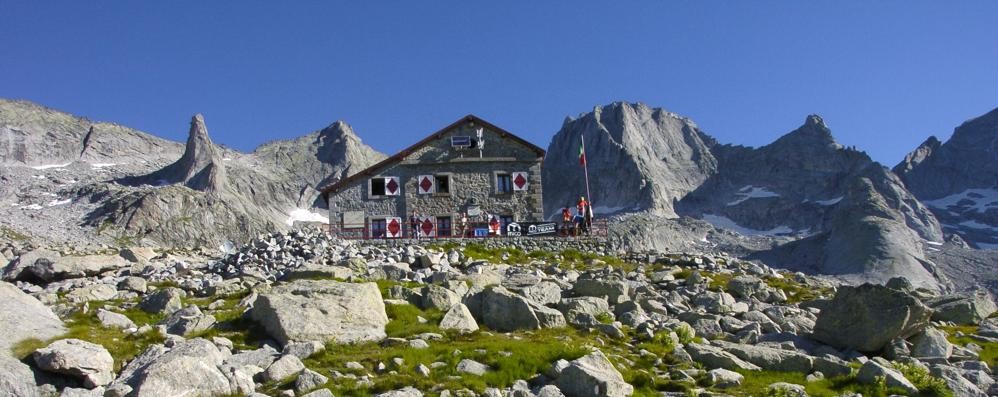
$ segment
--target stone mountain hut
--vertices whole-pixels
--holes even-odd
[[[361,238],[405,238],[413,236],[414,223],[419,237],[447,237],[460,235],[461,213],[468,213],[469,225],[466,235],[499,234],[511,222],[542,222],[543,216],[541,169],[545,150],[473,115],[468,115],[394,155],[366,169],[323,188],[322,195],[328,205],[331,231],[344,237]],[[414,211],[417,222],[411,222]]]

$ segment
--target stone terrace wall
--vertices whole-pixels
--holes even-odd
[[[412,245],[424,246],[435,245],[453,242],[457,243],[478,244],[488,248],[513,248],[527,251],[540,250],[550,252],[558,252],[570,249],[602,255],[613,255],[617,252],[608,241],[600,239],[581,239],[558,237],[548,238],[493,238],[471,239],[425,239],[421,240],[405,239],[368,240],[356,242],[360,244],[383,246]]]

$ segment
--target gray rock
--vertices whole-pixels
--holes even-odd
[[[301,359],[305,359],[325,350],[325,346],[323,343],[316,341],[311,341],[309,342],[292,342],[285,345],[282,353],[293,355]]]
[[[61,320],[44,304],[33,297],[24,293],[12,284],[5,282],[0,282],[0,356],[9,356],[10,349],[17,343],[30,338],[45,340],[54,338],[68,332]]]
[[[776,382],[768,386],[767,390],[774,395],[790,397],[808,397],[805,386],[801,385],[783,382]]]
[[[459,372],[480,376],[484,375],[490,368],[486,365],[476,361],[469,359],[463,359],[456,365],[456,371]]]
[[[936,357],[949,358],[953,351],[953,346],[947,339],[947,335],[943,332],[933,327],[929,327],[911,339],[912,344],[911,355],[913,357],[921,358]]]
[[[185,336],[185,337],[206,331],[210,329],[215,325],[216,321],[214,316],[205,314],[195,305],[191,305],[182,309],[175,311],[165,318],[160,324],[166,327],[166,332],[174,335]]]
[[[137,263],[142,264],[147,263],[157,256],[157,255],[153,249],[148,247],[134,247],[122,249],[118,254],[123,258],[133,263]],[[145,291],[136,291],[140,293]]]
[[[304,395],[301,396],[303,397],[334,397],[333,393],[328,389],[320,389],[311,392]]]
[[[603,353],[597,350],[590,354],[570,362],[569,366],[565,368],[554,383],[567,397],[625,397],[633,394],[633,387],[624,381],[623,377]]]
[[[473,332],[478,330],[479,326],[466,305],[459,303],[451,307],[443,317],[439,325],[441,329],[450,330],[455,330],[462,333]]]
[[[932,310],[923,305],[918,299],[902,292],[878,285],[864,284],[857,287],[844,286],[839,289],[833,299],[819,314],[813,332],[813,338],[841,349],[851,348],[861,351],[872,352],[879,351],[893,339],[897,337],[906,338],[920,332],[927,326]]]
[[[615,304],[629,299],[629,287],[625,282],[614,280],[578,279],[574,286],[572,292],[579,296],[602,297],[606,297],[608,301]]]
[[[79,303],[93,301],[103,301],[115,298],[118,292],[114,286],[107,284],[97,283],[95,284],[91,284],[75,289],[66,294],[66,299],[71,302]]]
[[[954,396],[967,397],[984,397],[988,395],[984,392],[990,384],[980,383],[976,383],[964,378],[960,370],[951,366],[945,365],[934,365],[930,371],[931,375],[943,379],[950,390],[954,391]]]
[[[903,389],[909,393],[914,394],[918,393],[918,389],[898,371],[892,368],[885,367],[873,360],[869,360],[862,366],[857,374],[857,380],[861,383],[870,384],[875,383],[877,377],[885,378],[887,387],[898,387]]]
[[[306,368],[298,376],[295,382],[295,391],[300,394],[317,388],[327,383],[329,379],[319,373]]]
[[[537,329],[545,327],[556,327],[565,325],[564,318],[561,313],[529,301],[523,297],[513,293],[500,286],[496,286],[482,292],[482,302],[480,317],[481,321],[490,328],[498,331],[505,332],[523,329]]]
[[[590,321],[599,315],[612,313],[607,300],[601,297],[580,297],[576,298],[569,298],[563,299],[559,305],[559,309],[565,317],[568,323],[577,326],[591,326]]]
[[[223,395],[248,392],[240,389],[240,383],[233,384],[229,377],[219,369],[225,356],[212,342],[198,338],[189,340],[181,340],[168,349],[161,345],[153,345],[126,365],[119,377],[108,389],[114,389],[123,384],[129,386],[133,389],[129,396],[142,397],[190,395]]]
[[[98,387],[93,389],[77,388],[65,387],[59,397],[104,397],[105,391],[103,387]]]
[[[168,314],[180,309],[183,307],[182,298],[186,296],[185,292],[179,288],[167,287],[146,296],[139,304],[139,308],[150,313],[164,313]]]
[[[428,309],[447,310],[451,308],[456,304],[461,303],[461,298],[455,293],[448,289],[438,285],[431,284],[424,287],[421,292],[422,296],[420,307],[425,310]]]
[[[731,279],[728,284],[728,289],[732,295],[742,298],[748,298],[765,289],[767,284],[760,279],[753,276],[738,276]]]
[[[45,347],[34,352],[33,357],[38,367],[48,372],[69,375],[83,381],[84,386],[91,389],[96,387],[110,384],[115,378],[113,371],[114,361],[111,355],[103,346],[76,339],[64,339],[52,343]]]
[[[138,293],[145,293],[147,290],[147,283],[146,279],[139,277],[135,277],[131,276],[123,279],[118,285],[118,289],[122,290],[131,291]]]
[[[337,343],[345,343],[380,340],[386,337],[384,328],[388,321],[381,295],[375,283],[345,283],[323,280],[298,280],[274,288],[258,297],[251,312],[252,319],[263,326],[272,337],[283,344],[293,341],[333,341]]]
[[[756,365],[745,361],[732,354],[725,351],[717,347],[696,343],[692,343],[686,346],[685,350],[694,361],[699,362],[707,368],[713,369],[718,368],[733,370],[743,369],[744,370],[758,370],[761,368]]]
[[[536,397],[564,397],[564,395],[558,387],[554,385],[546,385],[539,390]]]
[[[304,370],[305,367],[301,360],[292,355],[284,355],[268,367],[262,375],[262,379],[265,381],[279,381],[290,377],[296,375]]]
[[[422,397],[423,393],[413,387],[406,387],[404,388],[390,391],[383,393],[376,394],[375,397]]]
[[[965,324],[976,325],[989,316],[997,310],[995,303],[988,293],[983,291],[977,291],[972,293],[964,294],[948,295],[929,300],[927,304],[933,309],[932,320],[937,321],[948,321],[960,324]]]
[[[44,249],[36,249],[20,255],[5,266],[3,270],[2,279],[8,281],[22,280],[29,275],[33,276],[33,272],[27,271],[39,261],[51,263],[62,256],[57,252]]]
[[[100,274],[105,271],[114,270],[129,266],[129,262],[117,255],[92,255],[88,256],[68,256],[60,257],[51,261],[37,261],[28,269],[36,278],[46,281],[50,281],[95,276]]]
[[[727,388],[737,386],[744,380],[744,376],[736,372],[720,368],[716,368],[707,372],[708,379],[713,386],[720,388]]]
[[[808,355],[791,350],[785,350],[753,345],[718,342],[721,348],[730,353],[743,360],[756,365],[765,370],[791,372],[810,373],[813,366],[812,358]]]

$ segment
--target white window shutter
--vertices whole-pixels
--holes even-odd
[[[529,187],[529,178],[527,172],[512,172],[511,175],[511,180],[513,187],[513,191],[527,191]]]
[[[419,194],[429,194],[435,192],[435,179],[433,175],[419,175],[417,178],[417,190]]]
[[[399,177],[385,177],[385,194],[389,196],[399,196],[401,190],[401,186],[399,183]]]
[[[404,229],[404,225],[400,217],[390,217],[386,219],[386,238],[400,238]]]

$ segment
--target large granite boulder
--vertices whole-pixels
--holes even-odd
[[[463,333],[478,331],[479,327],[476,321],[466,305],[459,303],[453,306],[446,312],[439,325],[441,329],[450,330],[454,330]]]
[[[35,381],[34,374],[29,366],[10,356],[5,350],[0,356],[0,396],[36,397],[43,395]]]
[[[181,309],[183,304],[181,299],[187,295],[183,290],[173,287],[168,287],[148,295],[139,303],[139,308],[150,313],[164,313],[168,314]]]
[[[179,341],[170,347],[159,345],[153,345],[129,363],[122,371],[119,377],[110,388],[131,387],[130,397],[177,396],[221,396],[235,394],[249,394],[254,392],[252,378],[238,369],[222,367],[226,354],[208,340],[198,338]]]
[[[500,286],[495,286],[481,292],[481,311],[478,317],[481,323],[496,331],[505,332],[524,329],[531,329],[548,328],[565,326],[565,320],[562,313],[531,301]]]
[[[0,282],[0,356],[9,355],[10,349],[17,343],[23,340],[31,338],[45,340],[54,338],[68,332],[61,320],[46,306],[35,298],[24,293],[12,284],[5,282]]]
[[[570,362],[566,368],[562,369],[555,383],[564,394],[569,397],[625,397],[633,394],[633,386],[625,382],[622,375],[601,351],[597,350],[590,354]]]
[[[743,360],[756,365],[765,370],[791,372],[810,373],[813,365],[813,359],[806,354],[793,350],[785,350],[762,346],[716,341],[722,349],[730,353]]]
[[[40,369],[54,373],[68,375],[81,380],[86,387],[91,389],[100,386],[104,386],[112,382],[115,377],[113,371],[114,361],[111,355],[103,346],[77,339],[64,339],[52,343],[46,347],[38,350],[33,353],[34,360]]]
[[[389,322],[379,289],[375,283],[349,283],[326,280],[298,280],[293,282],[274,287],[270,291],[261,293],[256,300],[251,311],[251,318],[262,326],[270,336],[282,344],[294,341],[315,341],[345,343],[382,340],[386,337],[384,327]]]
[[[851,348],[865,352],[875,352],[880,350],[896,337],[906,338],[922,331],[928,324],[932,311],[912,295],[880,285],[864,284],[856,287],[848,286],[841,287],[834,297],[818,315],[812,335],[815,339],[834,347],[844,349]]]
[[[90,255],[86,256],[66,256],[47,261],[39,260],[26,269],[39,279],[46,281],[95,276],[105,271],[117,269],[131,265],[130,262],[118,255]]]

